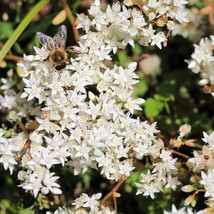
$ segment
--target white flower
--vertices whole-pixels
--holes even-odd
[[[208,170],[207,174],[206,175],[203,171],[201,172],[202,180],[200,182],[203,186],[204,184],[205,191],[206,189],[205,196],[206,197],[210,197],[211,200],[214,200],[214,188],[213,184],[214,180],[214,170],[212,169],[213,170]]]
[[[13,152],[13,147],[14,149],[13,145],[8,142],[7,143],[1,144],[0,154],[2,154],[0,158],[0,163],[2,163],[5,170],[9,169],[10,170],[10,174],[12,174],[14,169],[14,165],[18,164],[17,163],[16,159],[15,161],[15,156]]]
[[[75,200],[76,201],[71,204],[74,205],[75,205],[75,209],[77,209],[81,207],[88,207],[93,210],[95,207],[100,205],[100,204],[98,200],[101,198],[102,194],[100,193],[95,194],[90,197],[87,194],[83,193],[80,197]]]
[[[156,45],[160,50],[162,47],[162,43],[166,41],[167,40],[163,32],[160,32],[155,35],[152,35],[151,39],[152,39],[151,45],[153,46]]]
[[[168,188],[175,190],[179,184],[180,185],[182,184],[178,181],[178,177],[173,177],[170,175],[167,179],[167,183],[165,187]]]
[[[83,142],[82,145],[74,145],[73,147],[76,151],[76,153],[74,157],[81,157],[87,159],[89,159],[89,152],[93,149],[89,147],[86,143],[87,142]]]
[[[164,214],[187,214],[185,210],[185,208],[177,209],[173,203],[172,208],[172,210],[168,212],[169,211],[164,211]]]
[[[190,132],[191,128],[191,126],[187,124],[182,125],[179,129],[179,131],[180,133],[178,138],[182,138],[182,137]]]
[[[59,177],[58,176],[54,176],[53,177],[54,173],[50,173],[49,171],[46,171],[45,176],[44,174],[43,182],[46,188],[54,194],[60,194],[63,192],[59,189],[60,185],[55,182],[57,181]],[[47,193],[48,192],[44,193],[47,194]]]
[[[30,171],[26,172],[25,177],[22,178],[23,183],[20,185],[19,186],[26,190],[31,190],[36,198],[40,190],[41,191],[45,194],[49,193],[49,191],[53,193],[54,194],[60,194],[62,193],[60,189],[59,190],[60,185],[55,182],[59,177],[58,176],[54,176],[53,177],[54,173],[50,173],[45,167],[38,166],[33,172]]]
[[[32,190],[35,198],[36,196],[37,198],[38,193],[42,187],[41,179],[38,177],[37,176],[34,172],[33,174],[29,174],[27,178],[26,177],[24,178],[28,181],[26,183],[19,185],[21,187],[26,190]]]
[[[204,214],[205,212],[205,210],[201,210],[197,212],[193,210],[191,209],[193,208],[186,208],[184,207],[180,209],[177,209],[173,203],[171,210],[172,211],[164,211],[164,214]]]
[[[193,151],[193,153],[194,157],[189,159],[188,162],[191,164],[193,164],[193,168],[194,172],[199,172],[205,168],[204,163],[203,165],[204,156],[203,154],[199,154],[197,151]]]
[[[43,47],[41,49],[37,47],[34,46],[34,49],[37,55],[36,54],[35,60],[40,60],[41,61],[46,60],[49,56],[49,55],[46,49]]]
[[[188,4],[188,1],[186,0],[174,0],[173,2],[175,6],[182,7],[183,4]]]
[[[49,120],[48,118],[44,119],[36,118],[36,119],[40,125],[38,128],[38,131],[43,130],[47,131],[49,134],[49,132],[54,133],[58,130],[60,129],[60,127],[54,123]]]
[[[212,152],[214,149],[214,130],[209,136],[207,133],[203,132],[204,138],[201,139],[206,143],[209,144],[209,148]]]
[[[154,37],[154,34],[155,30],[154,30],[152,25],[151,24],[147,27],[149,28],[143,28],[142,33],[144,37],[148,38],[148,42],[151,42],[152,41],[152,37]]]
[[[91,6],[89,11],[88,11],[90,15],[95,16],[96,16],[96,15],[101,13],[101,7],[100,0],[95,0]]]
[[[142,178],[141,182],[146,183],[151,183],[154,179],[155,178],[154,173],[153,175],[149,169],[147,172],[147,174],[142,174],[144,173],[141,174]]]
[[[130,176],[130,172],[134,170],[135,167],[133,167],[131,162],[128,160],[124,161],[119,165],[119,173],[122,175],[124,175],[128,177]]]
[[[170,11],[170,15],[180,22],[181,23],[185,23],[190,21],[187,19],[187,13],[184,9],[183,11],[183,8],[177,7],[175,11]]]
[[[58,207],[58,209],[53,212],[55,213],[53,213],[49,211],[46,212],[46,214],[74,214],[74,213],[71,209],[63,207]]]
[[[145,101],[144,99],[140,98],[135,99],[131,98],[128,98],[127,102],[124,106],[128,109],[129,109],[129,110],[133,115],[135,109],[136,110],[141,110],[141,107],[139,105],[143,104]]]
[[[12,78],[7,78],[9,79],[3,78],[1,78],[2,86],[0,88],[2,90],[8,90],[12,88],[14,84],[14,81],[13,83]]]
[[[22,98],[25,98],[27,94],[28,98],[28,102],[29,101],[36,97],[36,98],[40,99],[40,95],[41,97],[40,92],[44,91],[43,90],[43,88],[42,87],[38,87],[37,81],[35,78],[34,81],[26,80],[28,79],[23,79],[23,80],[25,83],[26,84],[25,93],[24,92]]]
[[[2,107],[6,108],[11,109],[17,105],[17,98],[15,94],[17,93],[13,90],[11,89],[7,91],[4,95],[5,96],[0,95],[0,105],[1,109]]]
[[[93,120],[95,120],[100,114],[101,116],[101,110],[100,112],[101,108],[101,104],[100,103],[95,105],[91,100],[89,103],[89,108],[91,109],[89,109],[85,112],[91,115]]]
[[[88,16],[82,16],[78,14],[77,15],[77,16],[80,20],[80,22],[77,26],[76,28],[78,29],[82,28],[87,34],[91,26],[91,21]]]
[[[133,19],[132,21],[132,25],[133,23],[136,29],[139,29],[147,25],[146,21],[145,20],[143,15],[141,14],[143,13],[138,10],[134,9],[131,11],[131,15]]]
[[[90,207],[91,211],[92,210],[97,206],[99,205],[98,199],[99,200],[101,198],[102,194],[101,193],[97,193],[99,194],[95,194],[91,196],[93,197],[89,198],[89,197],[86,199],[84,205],[83,203],[83,207]]]
[[[155,197],[154,193],[160,192],[159,188],[155,187],[154,183],[149,183],[151,184],[144,184],[143,187],[144,191],[143,189],[143,195],[146,196],[150,196],[153,200]],[[137,194],[142,194],[142,191],[140,190],[138,190],[136,194],[139,195]]]
[[[188,66],[194,73],[200,73],[202,79],[200,82],[201,85],[208,84],[214,85],[214,73],[212,67],[213,69],[214,62],[214,58],[213,54],[214,46],[212,42],[212,37],[209,38],[203,38],[200,40],[199,45],[194,45],[195,47],[195,49],[192,55],[191,56],[191,60],[187,60]]]

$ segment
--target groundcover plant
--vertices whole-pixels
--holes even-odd
[[[12,179],[18,190],[14,198],[1,199],[1,213],[125,213],[212,213],[214,198],[214,137],[211,107],[213,106],[214,62],[214,36],[200,39],[206,34],[197,29],[207,21],[207,27],[213,27],[214,19],[213,3],[205,2],[198,6],[196,1],[190,4],[185,0],[159,0],[143,1],[127,0],[123,2],[115,1],[110,5],[105,1],[94,0],[84,13],[76,13],[74,18],[70,9],[74,3],[61,1],[55,5],[56,17],[51,16],[52,23],[58,26],[53,34],[47,31],[48,25],[41,20],[46,18],[41,14],[36,22],[40,23],[34,32],[35,39],[33,50],[29,52],[23,47],[23,59],[9,52],[2,62],[6,63],[10,60],[18,61],[14,75],[11,70],[7,71],[7,77],[2,77],[1,82],[0,109],[2,114],[0,133],[0,164],[10,174],[4,174],[4,178]],[[202,75],[196,77],[190,70],[170,71],[165,75],[161,64],[167,65],[163,57],[168,55],[168,60],[177,60],[177,53],[170,54],[165,51],[176,41],[170,38],[178,34],[190,40],[185,48],[185,39],[179,37],[182,45],[185,59],[181,62],[194,72]],[[55,3],[47,1],[45,13],[51,13]],[[200,40],[193,51],[187,46]],[[19,195],[31,198],[27,203]],[[174,52],[179,51],[178,47],[171,46]],[[77,6],[84,8],[77,0]],[[203,94],[201,85],[207,94]],[[11,68],[9,64],[4,67]],[[199,21],[194,23],[194,18]],[[63,10],[59,12],[61,5]],[[69,23],[65,21],[67,16]],[[72,45],[67,45],[71,41]]]

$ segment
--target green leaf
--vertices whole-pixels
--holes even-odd
[[[143,80],[142,80],[136,84],[134,93],[133,94],[134,97],[142,97],[148,90],[148,86],[147,81]]]
[[[168,94],[164,96],[163,96],[159,94],[155,94],[154,96],[155,100],[156,100],[164,102],[174,101],[175,99],[175,98],[172,94]]]
[[[9,22],[1,22],[0,20],[0,40],[7,39],[10,37],[13,32],[13,28],[11,23]]]
[[[157,116],[164,108],[164,103],[160,101],[156,100],[152,98],[148,98],[145,103],[144,105],[145,113],[148,118]]]
[[[134,47],[132,48],[133,54],[138,54],[142,53],[142,46],[137,43],[136,43]]]
[[[31,209],[33,208],[28,208],[26,209],[22,210],[24,211],[19,212],[19,214],[34,214],[35,212]]]
[[[132,58],[127,55],[126,51],[120,51],[118,54],[119,64],[124,67],[128,67],[127,66],[132,60]]]
[[[7,199],[2,199],[0,202],[2,206],[2,207],[7,208],[9,208],[11,205],[9,200]]]

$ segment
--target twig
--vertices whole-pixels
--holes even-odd
[[[73,29],[74,37],[76,42],[80,41],[79,40],[79,34],[76,28],[75,21],[72,13],[67,3],[66,4],[66,0],[61,0],[61,2],[63,6],[66,13],[67,17],[69,20]]]
[[[180,156],[186,159],[190,159],[190,156],[184,154],[174,150],[172,150],[172,153]]]
[[[113,192],[112,198],[113,196],[114,205],[114,209],[117,214],[117,204],[115,194]]]
[[[9,50],[8,53],[4,58],[6,60],[10,60],[18,62],[23,61],[23,57],[20,57],[13,54],[11,50]],[[4,45],[0,42],[0,48],[3,48]]]
[[[19,126],[25,134],[29,134],[29,133],[25,126],[22,122],[20,118],[17,122]]]
[[[123,183],[125,180],[126,179],[121,178],[114,188],[104,197],[100,203],[101,205],[105,206],[107,202],[110,197],[113,197],[114,201],[115,205],[114,203],[115,209],[117,209],[116,200],[114,193],[115,195],[115,193]]]
[[[16,157],[15,160],[19,162],[19,160],[20,162],[22,158],[26,153],[28,149],[29,149],[31,144],[31,140],[28,139],[25,144],[23,148],[22,154],[21,155]]]
[[[5,56],[4,59],[6,60],[10,60],[18,62],[23,61],[23,57],[16,56],[12,54],[9,54]]]

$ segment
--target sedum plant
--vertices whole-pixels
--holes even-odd
[[[175,190],[181,183],[178,178],[177,158],[172,158],[172,150],[166,147],[161,139],[155,122],[151,123],[136,116],[135,113],[140,111],[145,99],[133,97],[134,87],[140,79],[136,73],[137,63],[132,62],[126,67],[114,64],[113,57],[120,50],[137,43],[143,46],[156,46],[160,49],[167,44],[168,37],[176,23],[184,23],[188,22],[184,8],[188,1],[182,0],[170,1],[166,0],[156,1],[125,1],[123,6],[118,2],[102,11],[100,1],[95,0],[88,11],[88,15],[78,15],[79,21],[76,29],[81,29],[84,33],[79,39],[77,46],[73,47],[69,56],[69,48],[65,47],[67,32],[66,26],[62,25],[54,37],[40,33],[36,33],[42,47],[34,47],[35,55],[24,55],[24,61],[18,64],[22,69],[21,75],[23,81],[16,86],[11,79],[3,79],[1,89],[3,93],[0,97],[0,108],[8,113],[7,119],[15,125],[12,129],[0,128],[0,160],[5,170],[9,169],[10,173],[18,172],[17,177],[23,189],[32,193],[35,198],[41,193],[45,195],[49,193],[56,194],[63,194],[58,182],[60,178],[55,172],[54,165],[66,166],[72,168],[75,175],[84,173],[90,168],[95,169],[108,180],[118,182],[114,189],[107,195],[102,198],[102,193],[96,193],[90,196],[84,193],[73,202],[71,209],[60,207],[53,213],[117,213],[116,199],[119,195],[117,190],[136,168],[135,160],[149,159],[150,165],[141,175],[140,181],[136,183],[137,193],[154,199],[156,193],[163,191],[163,187]],[[202,177],[200,184],[204,186],[206,192],[204,196],[213,201],[213,192],[206,180],[213,180],[213,168],[206,172],[198,168],[196,157],[201,160],[196,152],[193,159],[189,159],[190,167],[194,168]],[[181,143],[184,135],[190,131],[188,124],[180,128],[180,135],[173,143]],[[212,144],[213,134],[209,135],[204,132],[204,141],[210,145],[205,149],[210,151],[209,155],[212,157]],[[197,191],[191,185],[182,187],[184,192]],[[111,196],[114,200],[114,209],[106,205]],[[172,204],[172,212],[184,212],[185,208],[178,210]],[[189,207],[188,213],[194,212]],[[195,199],[190,202],[194,206]],[[187,205],[189,200],[185,199]]]

